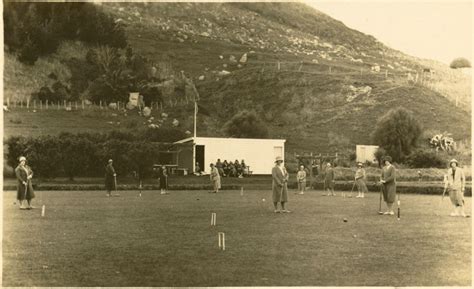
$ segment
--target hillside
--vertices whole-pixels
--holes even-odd
[[[240,109],[254,109],[270,127],[270,137],[286,138],[289,152],[307,150],[327,152],[333,144],[344,147],[371,143],[369,136],[378,117],[394,106],[402,106],[412,110],[427,131],[451,132],[456,140],[470,139],[470,79],[438,63],[409,56],[385,46],[373,37],[349,28],[342,23],[306,5],[297,3],[103,3],[100,7],[125,27],[129,44],[133,49],[151,60],[164,79],[171,79],[181,71],[194,80],[200,96],[200,102],[213,114],[199,117],[198,134],[205,136],[223,136],[222,125]],[[5,76],[5,93],[13,97],[18,94],[19,86],[32,72],[7,57]],[[54,61],[62,61],[73,51],[81,51],[79,43],[58,51],[57,55],[37,62],[32,70],[43,72],[37,82],[45,81]],[[192,105],[165,106],[164,111],[180,121],[183,130],[192,130]],[[435,69],[435,74],[422,73],[424,68]],[[457,95],[461,107],[453,106]],[[77,52],[76,58],[84,57],[84,53]],[[26,87],[19,95],[28,94]],[[10,71],[10,66],[18,69]]]

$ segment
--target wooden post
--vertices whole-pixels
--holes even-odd
[[[329,74],[333,73],[332,72],[332,68],[333,67],[329,66]]]
[[[11,99],[7,98],[7,106],[10,107],[10,100]]]
[[[82,100],[82,110],[84,110],[84,100]]]
[[[28,110],[29,108],[29,98],[27,98],[27,104],[26,102],[27,108]]]
[[[100,109],[102,109],[102,101],[100,101],[99,106],[100,104]]]
[[[388,78],[388,70],[386,68],[385,74],[385,78]]]
[[[279,72],[280,70],[280,62],[279,60],[277,64],[278,70]]]
[[[45,108],[48,109],[48,100],[46,100],[45,104]]]

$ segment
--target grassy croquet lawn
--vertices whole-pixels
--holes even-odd
[[[140,199],[136,191],[120,191],[120,197],[106,198],[104,191],[51,191],[37,192],[36,209],[22,212],[13,203],[16,193],[8,190],[4,194],[3,213],[3,286],[259,286],[471,286],[471,218],[449,217],[449,201],[446,197],[440,208],[440,196],[402,195],[402,217],[399,222],[395,216],[381,216],[377,214],[379,202],[379,194],[371,193],[364,199],[333,197],[323,197],[320,192],[311,191],[303,195],[290,195],[289,214],[274,214],[272,208],[270,191],[245,191],[242,197],[239,191],[225,191],[216,195],[201,191],[171,191],[171,195],[160,195],[155,191],[144,191]],[[226,232],[226,251],[218,250],[218,232]],[[217,212],[217,227],[210,227],[211,212]],[[45,217],[40,217],[42,203],[47,207]],[[471,198],[466,198],[466,210],[471,211]]]

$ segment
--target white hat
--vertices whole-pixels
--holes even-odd
[[[281,156],[280,156],[276,157],[276,158],[275,162],[279,162],[279,161],[283,162],[283,160]]]
[[[458,161],[455,159],[453,159],[449,162],[450,166],[453,162],[457,164],[458,165],[459,165]]]
[[[109,163],[114,161],[111,159],[108,160]]]
[[[19,159],[20,162],[25,161],[26,161],[26,158],[24,156],[20,156]]]

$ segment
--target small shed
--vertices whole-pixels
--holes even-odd
[[[366,161],[375,162],[377,161],[375,155],[375,153],[379,147],[380,146],[370,145],[356,145],[356,161],[359,162],[365,163]]]
[[[222,162],[225,160],[235,162],[235,160],[241,161],[245,160],[246,165],[250,167],[250,171],[254,174],[259,174],[264,175],[271,174],[271,170],[274,165],[275,158],[280,155],[284,160],[285,154],[285,139],[257,139],[235,138],[194,137],[192,137],[175,142],[175,144],[194,144],[190,146],[181,149],[179,154],[178,165],[181,168],[185,168],[192,172],[195,172],[195,164],[198,162],[202,170],[208,172],[210,163],[215,163],[219,158]]]

